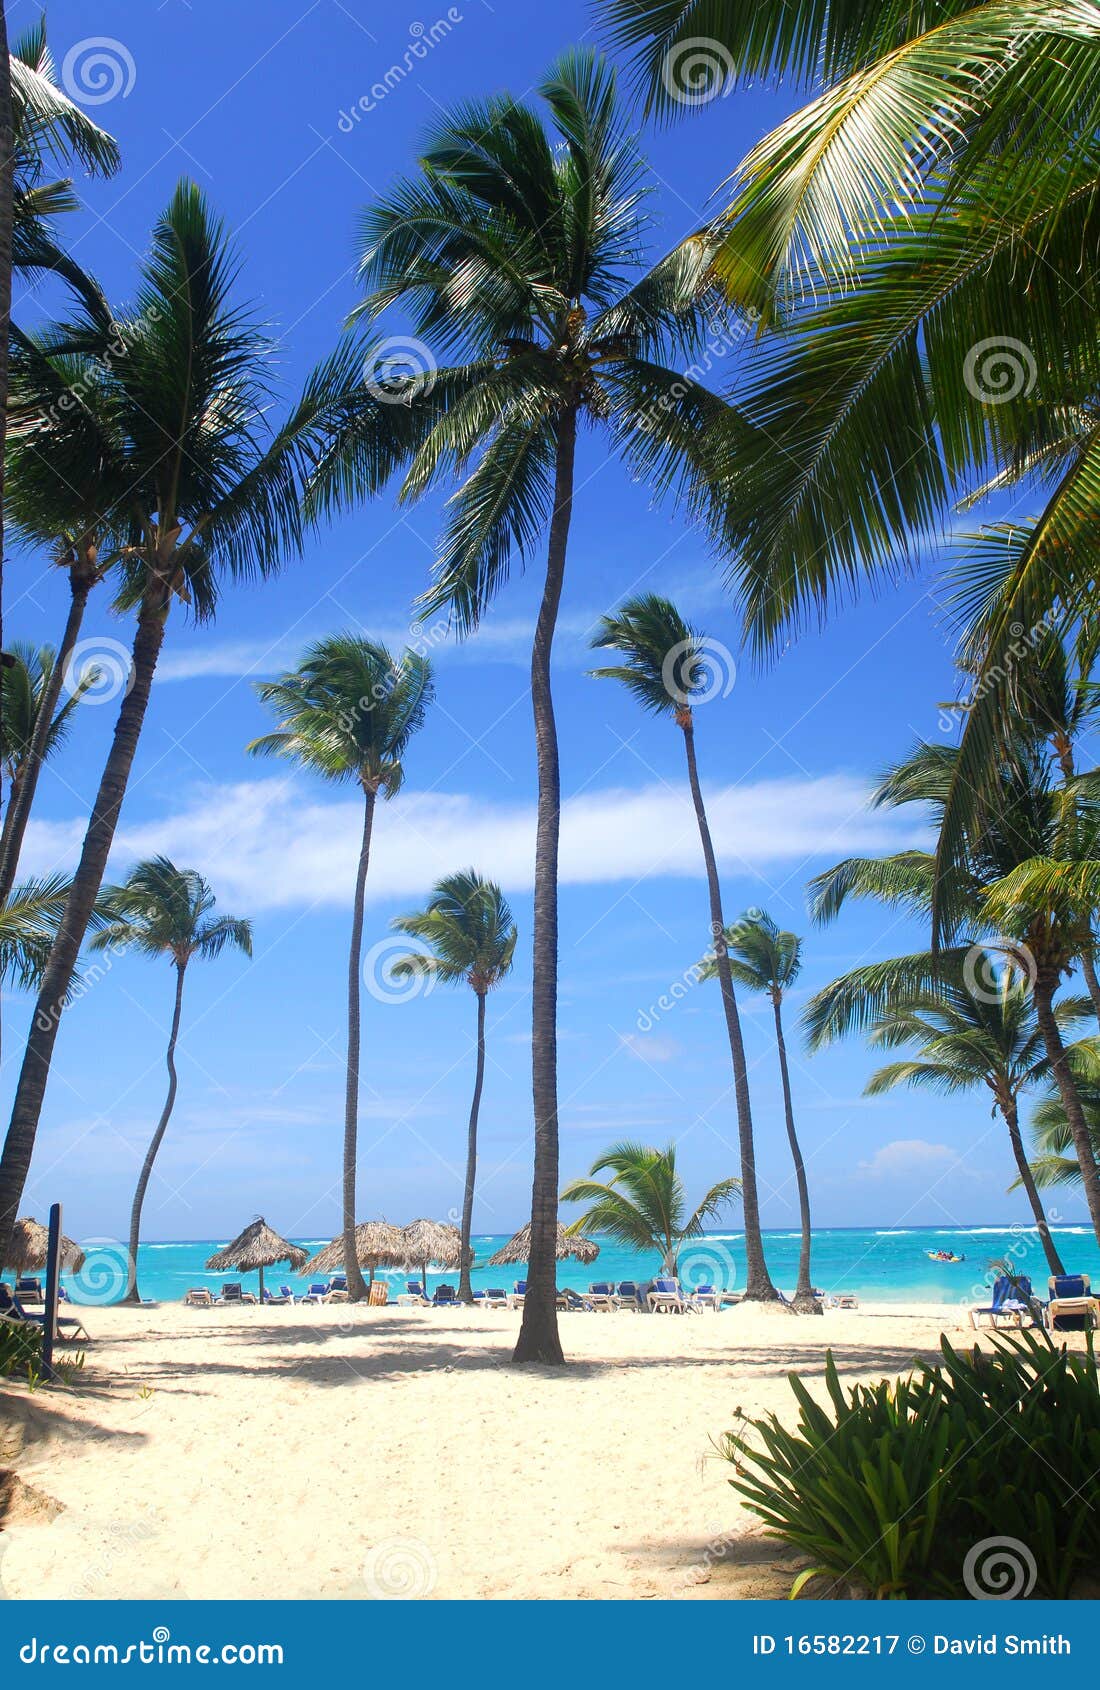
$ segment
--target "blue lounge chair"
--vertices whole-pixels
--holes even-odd
[[[485,1305],[489,1307],[508,1307],[508,1297],[503,1288],[487,1288],[484,1294]]]
[[[1049,1331],[1087,1330],[1100,1324],[1100,1302],[1091,1292],[1090,1277],[1086,1274],[1050,1276],[1048,1284],[1049,1299],[1045,1312],[1045,1323]]]
[[[593,1310],[606,1311],[614,1311],[617,1306],[614,1287],[610,1282],[597,1282],[589,1285],[587,1297],[587,1306]]]
[[[221,1303],[226,1305],[231,1304],[255,1304],[256,1298],[253,1293],[244,1291],[240,1282],[227,1282],[223,1284],[220,1299]]]
[[[523,1307],[527,1286],[526,1280],[514,1282],[513,1292],[511,1296],[511,1307],[515,1309]]]
[[[434,1291],[431,1301],[433,1307],[454,1305],[459,1301],[454,1287],[449,1284],[440,1284]]]
[[[708,1282],[699,1284],[687,1295],[686,1299],[694,1309],[701,1311],[708,1307],[716,1312],[720,1309],[720,1295],[716,1287],[713,1283]]]
[[[647,1303],[651,1312],[684,1312],[687,1307],[677,1279],[668,1277],[659,1277],[654,1282],[647,1294]]]
[[[32,1304],[42,1304],[44,1300],[44,1293],[41,1279],[33,1276],[19,1277],[15,1285],[15,1294],[25,1306]]]
[[[321,1303],[327,1298],[329,1288],[326,1281],[315,1281],[310,1284],[308,1292],[302,1298],[303,1303]]]
[[[8,1285],[0,1281],[0,1318],[10,1323],[33,1325],[45,1329],[45,1313],[30,1313]],[[80,1341],[91,1342],[91,1337],[81,1321],[74,1317],[65,1317],[57,1315],[55,1341],[69,1343]]]
[[[284,1286],[280,1290],[278,1294],[274,1293],[266,1287],[263,1294],[263,1302],[265,1306],[279,1306],[294,1302],[294,1297],[289,1288]]]
[[[994,1280],[989,1305],[970,1307],[969,1316],[971,1327],[977,1330],[983,1317],[995,1328],[1001,1320],[1021,1325],[1024,1315],[1034,1316],[1034,1302],[1030,1278],[1024,1277],[1014,1278],[1008,1275],[1001,1275]]]
[[[616,1292],[616,1302],[619,1309],[627,1308],[637,1313],[643,1306],[641,1292],[637,1282],[625,1281],[618,1284]]]
[[[593,1312],[600,1306],[591,1296],[585,1297],[578,1293],[572,1287],[567,1287],[558,1292],[559,1305],[566,1310]],[[613,1304],[607,1303],[602,1306],[608,1308],[613,1307]]]

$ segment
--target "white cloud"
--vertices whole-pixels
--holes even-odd
[[[871,1159],[858,1163],[857,1172],[865,1178],[894,1178],[931,1174],[952,1164],[959,1164],[959,1152],[944,1144],[938,1144],[922,1139],[893,1140],[877,1149]]]
[[[308,783],[290,775],[198,788],[168,815],[120,827],[111,869],[117,875],[129,861],[162,852],[201,869],[217,887],[222,903],[255,912],[315,904],[344,906],[353,882],[363,817],[357,798],[317,799]],[[726,873],[760,874],[816,859],[901,848],[922,838],[913,820],[869,809],[863,783],[845,774],[818,777],[765,780],[709,791],[708,806],[716,849]],[[534,803],[508,803],[460,793],[406,791],[391,803],[378,806],[367,895],[374,901],[417,894],[456,865],[471,863],[512,891],[527,891],[532,884],[535,820]],[[611,788],[567,800],[563,807],[560,870],[562,884],[600,884],[702,874],[700,846],[687,790],[656,784],[633,790]],[[26,854],[28,873],[73,866],[84,824],[31,821]]]
[[[682,1052],[683,1047],[674,1039],[659,1036],[635,1034],[619,1034],[620,1043],[638,1060],[651,1064],[664,1064],[674,1061]]]

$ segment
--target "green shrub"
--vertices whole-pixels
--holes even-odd
[[[21,1324],[7,1320],[0,1320],[0,1377],[26,1373],[29,1369],[38,1374],[41,1364],[42,1330],[37,1324]]]
[[[789,1376],[800,1410],[797,1430],[788,1430],[772,1415],[724,1438],[722,1452],[738,1470],[733,1487],[778,1536],[811,1558],[791,1594],[818,1572],[846,1581],[879,1598],[963,1596],[990,1593],[1019,1568],[1018,1594],[1064,1598],[1079,1577],[1100,1572],[1100,1512],[1090,1505],[1100,1460],[1100,1386],[1091,1340],[1086,1353],[1070,1353],[1030,1333],[1002,1338],[993,1349],[958,1353],[943,1338],[941,1362],[917,1365],[911,1377],[844,1389],[830,1351],[824,1377],[831,1408],[817,1405],[797,1374]],[[979,1548],[990,1555],[985,1582],[974,1558]],[[994,1539],[1015,1541],[1002,1554],[1000,1566]]]

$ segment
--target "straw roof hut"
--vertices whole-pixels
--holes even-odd
[[[236,1271],[243,1274],[257,1271],[259,1275],[259,1297],[262,1304],[264,1293],[264,1269],[285,1261],[293,1271],[300,1271],[308,1257],[308,1252],[279,1235],[269,1227],[263,1217],[257,1217],[229,1244],[209,1258],[206,1265],[208,1270],[216,1272]]]
[[[556,1259],[560,1261],[572,1258],[584,1264],[592,1263],[599,1254],[599,1245],[591,1240],[569,1232],[558,1222],[556,1245]],[[530,1258],[531,1230],[529,1222],[503,1247],[490,1258],[488,1265],[496,1267],[528,1263]]]
[[[425,1276],[429,1263],[434,1264],[444,1271],[452,1271],[462,1267],[462,1253],[461,1234],[458,1228],[452,1225],[422,1218],[414,1221],[402,1229],[406,1252],[404,1264],[407,1268],[417,1267]],[[473,1264],[473,1251],[467,1249],[468,1264]]]
[[[23,1217],[16,1221],[7,1260],[0,1264],[0,1269],[9,1268],[17,1275],[42,1270],[46,1264],[48,1241],[48,1229],[32,1217]],[[62,1235],[60,1257],[61,1267],[67,1271],[78,1272],[84,1267],[85,1254],[74,1241]]]
[[[378,1267],[402,1267],[408,1257],[404,1235],[401,1229],[383,1220],[360,1223],[355,1232],[356,1255],[360,1267],[368,1269],[371,1284]],[[306,1275],[315,1276],[331,1273],[346,1267],[344,1256],[344,1239],[341,1233],[306,1263],[303,1271]]]

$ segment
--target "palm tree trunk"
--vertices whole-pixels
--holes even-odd
[[[1049,1229],[1045,1209],[1026,1155],[1019,1127],[1017,1104],[1015,1098],[998,1101],[1008,1132],[1021,1183],[1027,1196],[1036,1224],[1044,1254],[1051,1274],[1063,1275],[1065,1271]]]
[[[131,1210],[129,1241],[129,1281],[124,1302],[138,1304],[141,1300],[137,1280],[137,1259],[142,1209],[153,1166],[172,1114],[177,1090],[177,1073],[175,1063],[175,1055],[181,1015],[185,965],[176,962],[177,976],[173,1014],[166,1056],[168,1087],[164,1104],[156,1130],[147,1150],[136,1187]]]
[[[1096,1237],[1100,1242],[1100,1175],[1081,1101],[1053,1009],[1053,995],[1057,981],[1041,968],[1036,977],[1033,990],[1037,1021],[1070,1129],[1081,1172],[1085,1196]]]
[[[468,1304],[473,1304],[469,1257],[477,1158],[477,1136],[479,1112],[484,1080],[486,994],[480,990],[477,995],[477,1056],[475,1084],[469,1120],[465,1184],[461,1224],[460,1269],[458,1295],[460,1300]]]
[[[1093,954],[1087,948],[1083,953],[1081,959],[1081,966],[1086,985],[1099,1024],[1100,1022],[1100,980],[1097,976]]]
[[[743,1040],[725,941],[720,886],[715,855],[699,780],[695,750],[693,722],[689,711],[678,718],[683,729],[690,788],[701,840],[707,876],[713,945],[733,1068],[741,1166],[742,1196],[748,1276],[745,1294],[746,1301],[778,1301],[778,1293],[771,1280],[765,1260],[760,1221],[750,1097]]]
[[[560,821],[560,770],[551,685],[551,652],[562,589],[572,506],[577,421],[575,409],[566,410],[558,420],[554,504],[550,528],[546,576],[532,651],[531,688],[537,752],[538,794],[534,889],[532,1017],[532,1082],[535,1134],[530,1256],[521,1327],[512,1360],[564,1364],[556,1314],[556,1238],[558,1203],[558,1151],[556,1029],[558,916],[557,886]]]
[[[0,1164],[0,1260],[5,1258],[30,1164],[61,1016],[81,947],[100,890],[149,699],[150,690],[165,631],[165,607],[162,592],[152,589],[142,601],[133,644],[131,671],[76,870],[38,994]]]
[[[3,591],[5,486],[4,477],[9,360],[9,339],[12,285],[12,248],[14,180],[13,131],[10,60],[5,5],[0,1],[0,653],[3,653]],[[0,1242],[7,1243],[7,1235],[0,1211]],[[0,696],[0,733],[2,733],[2,696]]]
[[[801,1240],[797,1282],[792,1306],[800,1313],[823,1314],[820,1302],[814,1296],[811,1272],[811,1253],[812,1231],[808,1186],[804,1162],[795,1126],[787,1053],[782,1019],[781,998],[777,993],[772,999],[784,1105],[786,1129],[794,1165],[800,1212]]]
[[[355,1229],[358,1106],[361,1041],[360,999],[365,890],[377,793],[366,788],[362,839],[355,888],[348,974],[348,1031],[343,1162],[342,1223],[344,1246],[344,1264],[349,1302],[363,1300],[369,1294],[356,1256]]]
[[[0,840],[0,903],[9,896],[16,877],[21,851],[51,728],[64,683],[67,667],[78,640],[94,575],[75,570],[70,571],[71,600],[61,644],[57,653],[53,671],[43,695],[30,742],[21,770],[17,791],[13,789]]]

